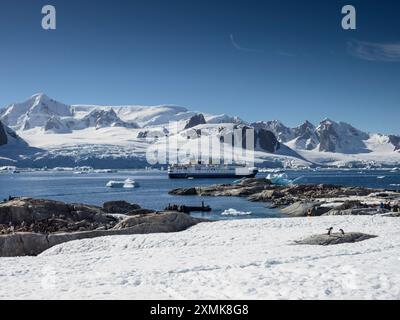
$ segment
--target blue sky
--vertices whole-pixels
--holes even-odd
[[[228,1],[160,0],[122,1],[69,0],[65,1],[1,0],[0,8],[0,106],[23,100],[37,92],[44,92],[56,99],[66,103],[123,104],[174,104],[205,112],[237,115],[249,121],[278,119],[293,127],[306,119],[316,123],[326,117],[349,122],[363,130],[400,134],[400,4],[397,0],[329,1],[302,1],[234,0]],[[41,7],[46,4],[53,4],[57,10],[57,31],[44,31],[41,27]],[[353,4],[357,10],[357,31],[344,31],[341,27],[341,7],[346,4]]]

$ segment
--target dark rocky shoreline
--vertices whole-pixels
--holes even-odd
[[[194,218],[185,213],[174,211],[163,211],[159,212],[122,201],[113,201],[104,203],[102,207],[83,204],[68,204],[60,201],[26,198],[14,198],[0,203],[0,257],[8,257],[30,255],[37,255],[55,245],[68,241],[112,235],[145,234],[150,233],[178,232],[207,220]],[[233,196],[244,197],[251,201],[265,202],[268,206],[278,208],[284,213],[291,217],[333,215],[373,215],[380,214],[388,216],[400,216],[400,193],[391,191],[356,187],[355,188],[331,185],[293,185],[285,186],[273,185],[268,179],[244,179],[237,184],[225,184],[172,190],[169,194],[176,195],[217,196]]]
[[[400,193],[386,190],[322,184],[316,185],[292,185],[284,186],[272,184],[267,178],[255,178],[253,179],[245,179],[235,184],[223,184],[200,187],[173,189],[169,193],[172,195],[178,195],[182,196],[189,195],[217,197],[220,196],[230,196],[245,197],[250,201],[265,202],[269,207],[281,209],[282,212],[290,216],[306,216],[337,215],[356,214],[360,215],[385,214],[390,214],[396,216],[400,216],[399,205],[400,207]],[[392,209],[380,208],[381,202]]]
[[[37,255],[55,245],[69,241],[103,236],[175,232],[182,231],[188,228],[206,220],[194,218],[184,213],[173,211],[167,211],[155,212],[154,210],[144,209],[137,205],[128,203],[124,201],[114,201],[105,203],[102,207],[80,204],[68,204],[60,201],[26,198],[17,198],[0,203],[0,257],[9,257],[31,255]]]

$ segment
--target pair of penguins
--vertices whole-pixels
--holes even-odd
[[[333,228],[334,227],[330,227],[330,228],[326,230],[328,231],[327,235],[330,236],[332,232]],[[340,229],[339,232],[343,235],[345,235],[345,233],[343,229]]]

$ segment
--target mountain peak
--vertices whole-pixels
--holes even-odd
[[[326,117],[328,118],[324,118],[320,123],[320,125],[338,125],[338,122],[335,121],[330,118]]]
[[[307,120],[306,119],[303,123],[303,125],[312,126],[314,126],[314,124]]]
[[[32,95],[29,100],[34,100],[38,102],[41,101],[52,100],[44,93],[37,93],[33,95]]]

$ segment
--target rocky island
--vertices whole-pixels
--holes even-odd
[[[277,185],[265,178],[256,178],[252,179],[245,179],[233,184],[220,184],[203,187],[183,188],[171,190],[170,195],[225,196],[230,196],[245,197],[250,201],[254,201],[265,202],[268,206],[281,209],[282,213],[292,216],[350,215],[364,215],[385,214],[395,216],[400,216],[399,205],[400,207],[400,192],[385,190],[356,187],[347,187],[335,185],[320,184],[318,185]]]

